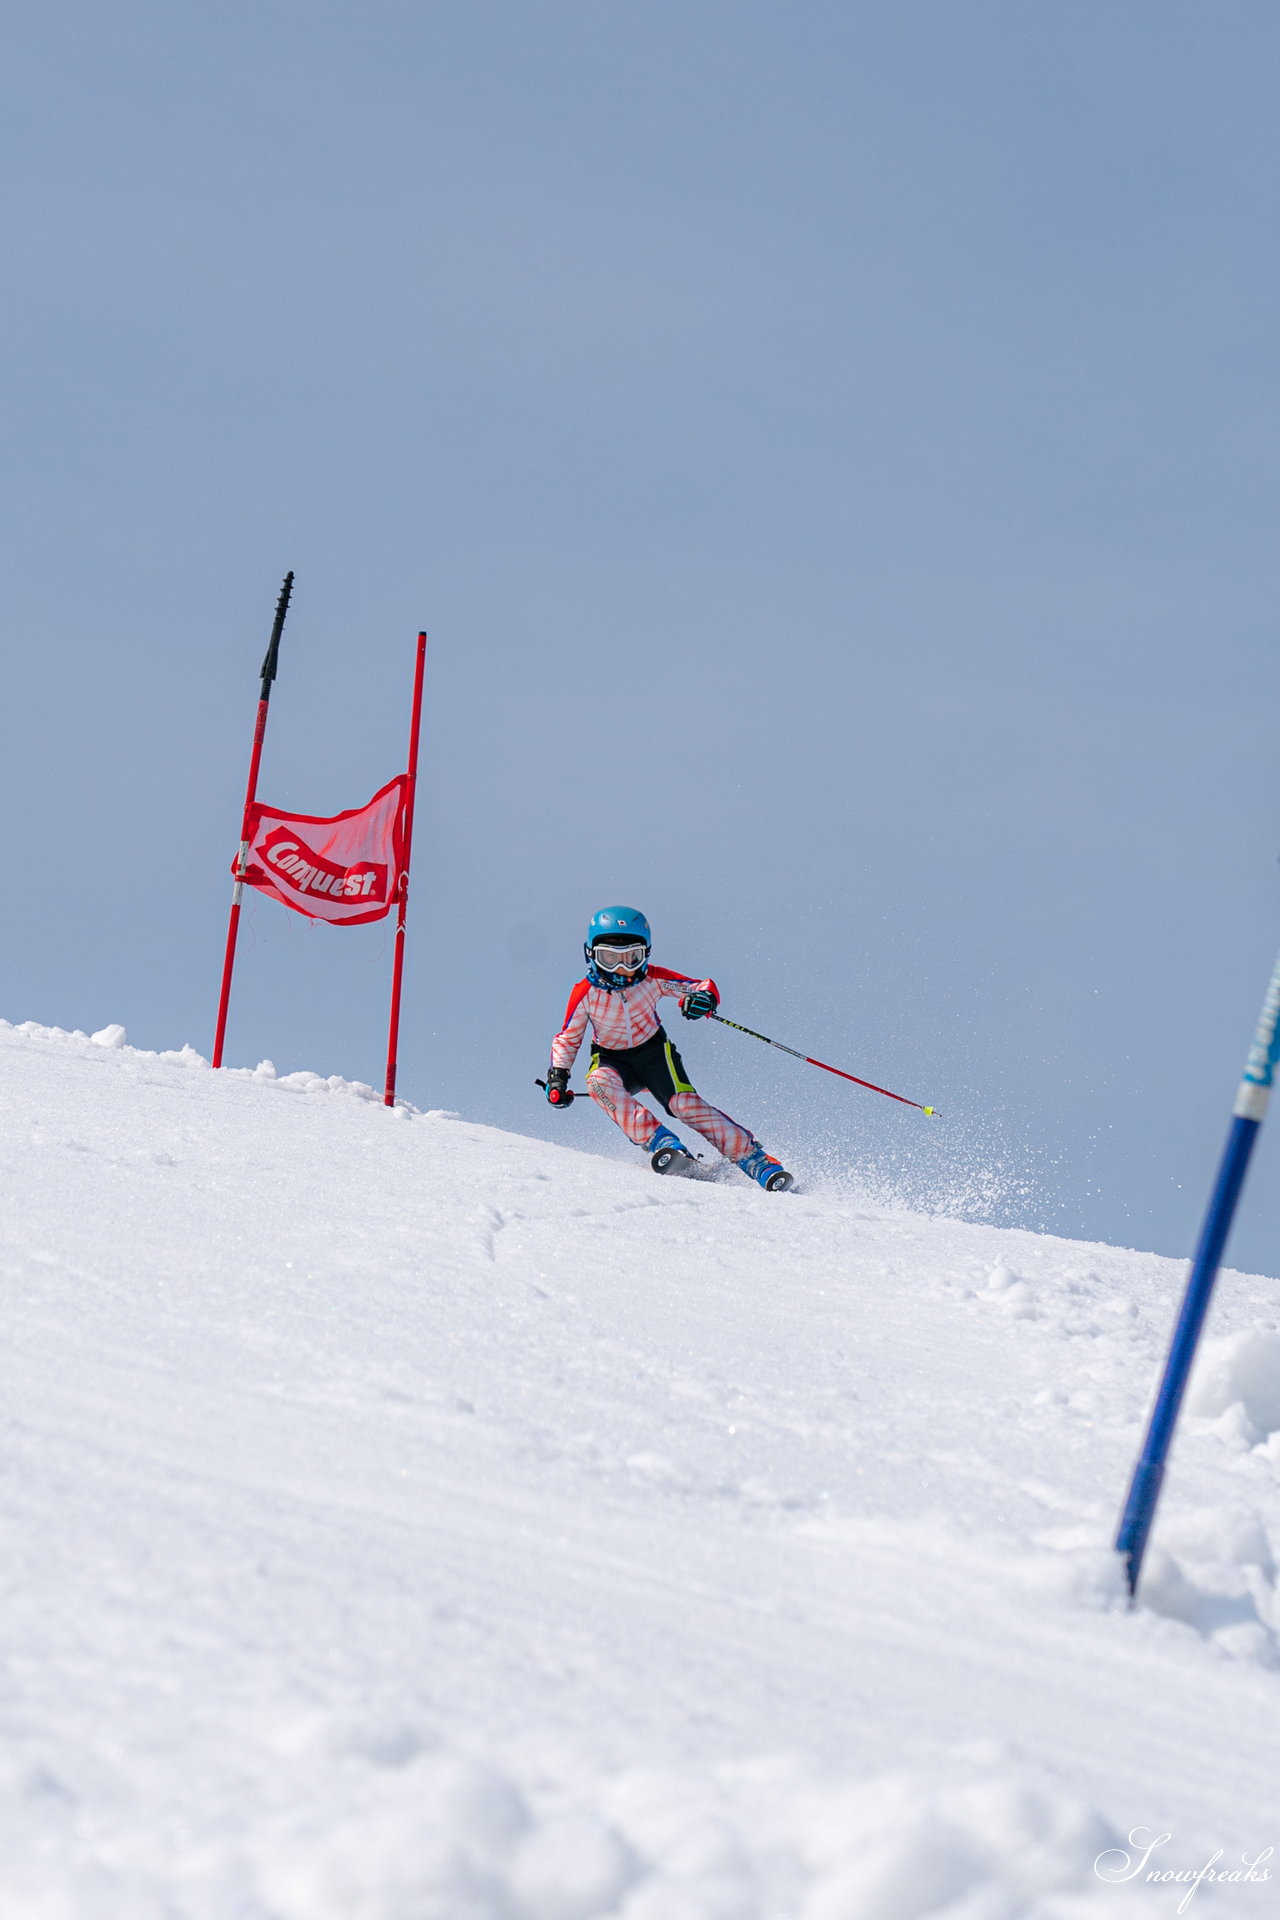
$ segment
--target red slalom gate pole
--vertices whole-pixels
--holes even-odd
[[[418,634],[407,776],[404,851],[404,865],[400,880],[391,1001],[384,1106],[393,1107],[395,1102],[398,1044],[410,861],[411,857],[421,713],[427,639],[425,631]]]
[[[295,576],[291,569],[285,577],[277,605],[272,632],[261,673],[261,689],[257,712],[229,921],[212,1059],[213,1068],[221,1067],[243,889],[243,878],[246,867],[250,829],[250,812],[255,798],[272,682],[276,676],[279,646]]]
[[[915,1102],[882,1087],[815,1059],[729,1019],[714,1011],[709,1017],[759,1040],[800,1060],[889,1098],[917,1109],[926,1115],[937,1116],[937,1108]]]

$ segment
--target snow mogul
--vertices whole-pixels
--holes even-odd
[[[719,993],[712,979],[697,980],[650,964],[651,930],[645,915],[634,909],[617,905],[599,911],[590,922],[584,947],[587,975],[571,990],[563,1026],[553,1041],[545,1097],[554,1108],[568,1107],[574,1096],[568,1090],[569,1075],[589,1023],[595,1039],[586,1080],[587,1092],[634,1143],[648,1153],[655,1172],[699,1176],[703,1168],[677,1136],[633,1096],[647,1091],[668,1114],[698,1131],[721,1155],[770,1192],[787,1191],[794,1179],[748,1130],[700,1097],[687,1077],[681,1057],[661,1024],[657,1006],[664,997],[677,998],[682,1016],[692,1021],[716,1013]]]

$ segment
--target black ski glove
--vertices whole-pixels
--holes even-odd
[[[686,1019],[698,1019],[712,1014],[716,1011],[718,1004],[717,997],[708,990],[697,990],[684,997],[680,1003],[680,1011]]]
[[[572,1101],[573,1096],[568,1092],[569,1070],[552,1066],[548,1070],[546,1085],[546,1096],[548,1103],[555,1107],[567,1107]]]

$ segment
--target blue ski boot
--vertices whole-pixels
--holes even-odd
[[[770,1156],[758,1142],[749,1153],[735,1164],[768,1192],[785,1192],[794,1184],[793,1176],[783,1168],[780,1162]]]
[[[701,1170],[695,1158],[670,1129],[660,1126],[649,1142],[650,1164],[655,1172],[680,1174],[697,1178]]]

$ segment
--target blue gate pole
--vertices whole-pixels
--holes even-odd
[[[1256,1137],[1267,1110],[1280,1048],[1280,963],[1277,959],[1233,1109],[1233,1120],[1207,1210],[1170,1349],[1142,1449],[1131,1482],[1115,1545],[1125,1560],[1130,1598],[1135,1595],[1180,1407]]]

